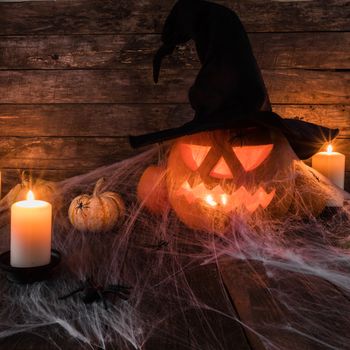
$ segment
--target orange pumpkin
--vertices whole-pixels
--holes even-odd
[[[167,185],[170,203],[179,218],[190,228],[219,233],[223,233],[229,224],[233,212],[246,216],[249,220],[258,217],[281,216],[287,212],[293,199],[294,177],[294,165],[295,155],[286,139],[280,132],[262,128],[246,128],[244,129],[221,130],[210,132],[205,132],[179,138],[171,148],[167,168]]]
[[[140,202],[151,212],[156,214],[165,212],[168,206],[168,200],[166,184],[165,177],[166,170],[164,167],[154,166],[149,166],[144,172],[139,181],[137,189],[137,195]]]

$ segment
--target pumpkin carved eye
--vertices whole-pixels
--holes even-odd
[[[273,144],[266,144],[264,145],[252,145],[232,147],[232,150],[246,172],[253,170],[263,163],[265,159],[269,156],[273,148]],[[196,171],[201,165],[212,147],[200,145],[182,143],[180,147],[181,156],[187,167],[193,171]],[[230,169],[224,158],[220,157],[218,161],[210,173],[210,176],[219,179],[228,179],[233,177]]]
[[[204,160],[210,150],[211,146],[205,146],[190,144],[181,144],[181,150],[180,148],[182,158],[184,161],[187,167],[193,171],[196,171],[200,166]]]
[[[271,152],[273,148],[273,144],[269,144],[265,145],[260,145],[237,147],[233,147],[233,151],[246,172],[256,169],[268,156]]]

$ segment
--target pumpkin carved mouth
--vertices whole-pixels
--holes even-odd
[[[202,183],[192,188],[186,180],[179,189],[177,195],[184,196],[189,204],[191,204],[199,200],[205,205],[214,209],[219,209],[227,213],[244,207],[248,212],[252,213],[260,207],[264,209],[268,207],[275,195],[275,189],[268,193],[264,190],[263,186],[259,186],[255,192],[251,193],[243,186],[241,186],[230,194],[227,194],[220,185],[215,186],[214,188],[210,190]]]

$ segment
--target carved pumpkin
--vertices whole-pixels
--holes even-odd
[[[94,232],[103,232],[111,230],[125,213],[125,207],[122,199],[117,193],[111,192],[101,192],[101,188],[105,179],[102,178],[97,181],[92,195],[83,194],[74,198],[70,205],[68,213],[71,224],[79,231]]]
[[[137,195],[139,200],[150,212],[155,213],[161,213],[165,212],[168,206],[168,200],[166,184],[165,177],[166,169],[162,167],[156,166],[149,166],[144,172],[139,181],[137,189]]]
[[[170,203],[179,218],[189,227],[219,233],[224,232],[229,223],[230,214],[237,213],[251,219],[262,216],[280,216],[287,212],[293,199],[294,177],[294,164],[295,156],[286,139],[280,132],[262,128],[248,128],[244,129],[221,130],[196,134],[179,138],[170,150],[167,171],[167,185]]]

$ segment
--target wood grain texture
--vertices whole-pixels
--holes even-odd
[[[135,135],[179,126],[193,118],[194,114],[192,108],[187,104],[46,104],[34,105],[0,104],[0,137],[9,136],[27,137],[38,136],[61,136],[74,137],[95,136],[116,137],[131,134]],[[333,128],[341,128],[341,137],[350,137],[350,105],[286,105],[273,105],[273,109],[284,118],[296,118]]]
[[[234,319],[235,315],[234,308],[222,285],[221,278],[216,265],[210,264],[188,268],[185,268],[186,281],[191,289],[192,293],[199,305],[206,305],[205,308],[199,309],[195,307],[179,312],[179,309],[175,310],[178,317],[172,319],[169,325],[175,331],[170,336],[164,337],[161,327],[159,331],[154,333],[149,341],[145,344],[145,350],[177,350],[194,349],[209,350],[213,349],[232,350],[232,345],[239,350],[253,350],[247,341],[245,333],[241,324]]]
[[[309,69],[350,69],[350,32],[341,33],[319,32],[309,33],[267,33],[251,34],[250,38],[254,53],[261,68],[268,69],[294,68]]]
[[[86,350],[86,345],[85,345],[71,337],[63,336],[58,336],[54,334],[47,338],[39,335],[27,333],[23,333],[19,334],[16,334],[6,338],[0,340],[0,348],[5,350],[56,350],[58,346],[68,350]],[[113,347],[107,347],[106,350],[113,350]],[[53,325],[51,329],[55,328]],[[48,331],[50,328],[47,327]]]
[[[0,33],[8,35],[19,34],[63,34],[67,33],[73,34],[139,33],[159,33],[166,16],[174,4],[173,0],[158,1],[154,0],[132,0],[128,1],[98,0],[77,0],[73,1],[67,0],[60,0],[53,2],[0,3],[0,11],[2,18],[0,25]],[[311,31],[345,31],[350,29],[349,18],[349,0],[307,1],[290,1],[286,2],[274,1],[247,0],[243,1],[224,0],[218,2],[237,11],[248,31],[253,32],[262,32]]]
[[[127,138],[119,137],[36,137],[29,138],[8,137],[2,137],[0,140],[0,168],[11,168],[51,169],[72,170],[76,169],[82,172],[102,166],[111,164],[142,152],[142,150],[134,150],[129,146]],[[340,152],[345,154],[348,160],[350,157],[350,140],[338,138],[334,143],[335,149]],[[346,170],[350,172],[350,162],[346,162]]]
[[[122,103],[143,102],[147,103],[156,102],[160,103],[173,102],[185,102],[187,98],[187,92],[195,75],[194,71],[181,72],[177,71],[169,71],[163,74],[161,84],[153,84],[150,70],[101,70],[47,71],[41,70],[39,71],[0,71],[0,94],[2,103]]]
[[[325,349],[329,347],[320,341],[330,334],[337,334],[337,336],[347,338],[348,334],[341,323],[335,322],[335,318],[332,314],[322,315],[316,307],[321,299],[317,296],[321,295],[326,307],[331,309],[334,302],[347,304],[349,302],[344,295],[326,280],[309,275],[306,282],[304,274],[294,271],[290,272],[276,268],[272,274],[268,274],[263,263],[256,261],[239,261],[228,258],[218,262],[223,281],[236,306],[238,313],[248,327],[250,326],[258,333],[247,332],[249,340],[255,350],[271,349],[271,341],[276,349],[296,349],[300,350]],[[308,320],[313,319],[317,322],[318,327],[314,328],[309,324],[305,326],[303,319],[306,305],[314,305],[313,311],[308,310]],[[286,299],[274,297],[286,293],[290,298]],[[322,334],[315,333],[321,329],[328,330]],[[275,275],[283,274],[283,278],[276,279]],[[325,303],[324,299],[330,301]],[[261,335],[258,339],[257,334]]]
[[[225,315],[232,315],[232,307],[221,284],[221,278],[215,265],[205,265],[187,270],[186,275],[189,285],[198,301],[208,306],[207,311],[203,306],[202,310],[196,307],[185,310],[174,309],[175,318],[169,315],[170,320],[164,320],[162,324],[158,324],[157,331],[151,333],[150,338],[137,349],[144,350],[187,350],[193,349],[208,350],[216,349],[225,350],[232,350],[232,344],[239,350],[251,350],[241,325],[234,319]],[[68,350],[98,349],[102,348],[77,342],[63,331],[59,332],[57,324],[45,328],[49,337],[26,333],[18,334],[0,340],[0,348],[8,350],[53,350],[58,348]],[[116,346],[107,341],[103,350],[116,350]],[[117,348],[121,350],[130,350],[135,349],[129,342],[123,346]],[[161,325],[169,321],[166,328],[167,334]]]
[[[62,181],[68,178],[78,175],[84,174],[89,171],[86,169],[77,169],[79,168],[69,170],[55,169],[38,169],[26,168],[22,168],[14,169],[2,168],[0,169],[2,178],[1,185],[1,198],[9,192],[9,190],[17,184],[21,182],[21,174],[24,169],[28,173],[35,179],[39,178],[52,181]]]
[[[0,71],[0,94],[2,103],[154,103],[187,103],[187,91],[192,84],[197,73],[195,70],[166,70],[161,73],[159,84],[153,83],[151,70],[134,70],[75,70],[71,71],[63,70],[40,70]],[[350,102],[350,72],[317,71],[307,70],[263,70],[263,75],[270,94],[272,103],[296,104],[345,104]]]
[[[175,0],[58,0],[52,1],[13,3],[0,2],[0,165],[2,175],[3,194],[18,182],[20,170],[29,169],[33,176],[55,181],[86,173],[98,167],[111,164],[140,152],[129,147],[126,135],[143,133],[180,125],[192,119],[194,113],[187,103],[187,92],[198,71],[199,66],[193,43],[179,47],[172,57],[165,59],[159,85],[153,84],[151,65],[154,52],[158,47],[163,23]],[[335,141],[335,149],[347,155],[345,188],[350,191],[350,105],[349,101],[350,35],[350,0],[265,1],[259,0],[222,0],[217,1],[236,10],[248,31],[257,60],[261,67],[276,112],[285,117],[294,117],[330,127],[340,127],[340,138]],[[264,287],[271,288],[270,280],[261,265],[248,266],[231,261],[221,266],[225,284],[235,308],[244,323],[263,325],[279,319],[280,313]],[[189,276],[198,296],[224,312],[221,282],[213,268],[203,267],[201,271]],[[233,323],[215,315],[211,326],[227,348],[250,349],[236,323],[233,333],[229,326]],[[48,344],[30,335],[1,340],[0,349],[48,349]],[[299,350],[313,347],[285,331],[268,335]],[[200,318],[194,311],[185,315],[192,325],[193,338],[202,332]],[[162,339],[165,345],[154,339],[148,343],[150,350],[176,348],[170,339]],[[248,343],[256,350],[265,350],[264,344],[248,331]],[[61,348],[75,349],[78,345],[65,340]],[[210,334],[203,334],[203,348],[212,341]],[[296,287],[292,294],[302,299],[304,295]],[[182,344],[190,344],[187,329]],[[319,281],[315,285],[319,294],[324,285]],[[329,300],[340,297],[331,292]],[[295,276],[287,276],[296,280],[295,285],[300,286]]]
[[[274,105],[272,109],[280,115],[285,118],[294,118],[321,125],[331,128],[340,128],[340,136],[344,138],[350,137],[350,105],[290,105],[282,104],[280,105]]]
[[[0,37],[0,69],[118,69],[145,68],[150,69],[155,51],[160,44],[160,35],[149,34],[145,35],[65,35],[57,36],[39,35],[7,36]],[[311,69],[350,69],[350,33],[254,33],[249,35],[259,66],[264,69],[298,68]],[[178,48],[174,54],[167,58],[166,63],[167,68],[194,68],[199,69],[199,64],[193,43]]]
[[[74,170],[84,169],[83,172],[89,169],[93,169],[104,165],[111,164],[136,154],[136,151],[131,149],[126,138],[78,138],[80,137],[44,138],[37,137],[29,138],[8,137],[0,139],[0,168],[12,168],[51,169]]]
[[[12,136],[29,137],[33,135],[40,136],[105,136],[109,137],[126,136],[129,134],[139,134],[178,126],[192,119],[194,114],[192,108],[187,104],[74,104],[48,104],[46,105],[0,105],[0,137],[7,136]]]
[[[118,1],[78,0],[73,3],[67,0],[53,2],[0,4],[0,10],[5,14],[0,21],[0,70],[0,125],[5,166],[57,169],[80,172],[133,155],[124,136],[178,126],[191,119],[194,113],[187,104],[187,91],[197,73],[199,66],[193,45],[180,46],[176,53],[165,62],[159,85],[152,84],[151,63],[154,50],[159,46],[161,24],[174,1]],[[263,72],[276,111],[285,117],[295,117],[331,127],[341,127],[341,138],[350,137],[349,114],[349,72],[334,70],[348,70],[350,65],[349,33],[340,31],[348,30],[349,1],[265,2],[254,0],[235,2],[227,0],[219,2],[236,10],[249,30],[255,32],[250,34],[253,48]],[[347,141],[341,140],[339,145],[346,153]],[[60,155],[60,149],[65,149],[64,155]]]

